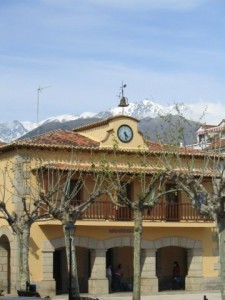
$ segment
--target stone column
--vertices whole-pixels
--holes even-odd
[[[44,295],[52,296],[56,294],[56,285],[55,281],[53,277],[53,255],[54,249],[51,247],[50,246],[48,250],[46,246],[45,248],[42,252],[42,262],[43,278],[39,285],[40,285],[41,294]]]
[[[202,271],[202,249],[188,249],[187,252],[188,269],[188,273],[185,280],[185,289],[191,291],[201,291],[202,289],[203,280]]]
[[[153,249],[143,249],[141,253],[141,262],[142,266],[141,279],[141,290],[143,294],[148,294],[153,293],[158,291],[158,279],[156,276],[156,251]]]
[[[106,250],[100,249],[96,250],[91,250],[91,276],[88,282],[89,288],[89,294],[96,295],[96,296],[106,294],[110,293],[109,292],[108,284],[108,280],[106,277]]]
[[[12,282],[9,282],[10,289],[9,290],[10,294],[17,294],[17,290],[21,289],[20,288],[20,279],[19,260],[20,259],[19,252],[20,254],[18,243],[18,238],[17,236],[12,234],[10,230],[5,226],[3,226],[0,230],[0,235],[6,235],[9,241],[9,247],[10,259],[9,257],[10,265],[10,275],[9,280]],[[8,292],[5,288],[4,292],[5,296]]]

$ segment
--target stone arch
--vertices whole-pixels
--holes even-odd
[[[202,283],[202,245],[201,241],[183,237],[171,236],[153,240],[143,240],[141,245],[142,251],[143,266],[142,275],[144,278],[142,281],[146,280],[146,292],[153,291],[156,290],[149,290],[149,285],[157,286],[157,279],[155,275],[155,271],[156,251],[162,247],[175,246],[181,247],[187,249],[188,263],[188,274],[186,278],[186,290],[200,290]],[[98,257],[101,261],[102,275],[105,271],[105,254],[107,250],[114,247],[133,246],[133,237],[119,237],[106,240],[99,240],[86,237],[77,237],[75,240],[75,245],[81,247],[87,248],[94,251],[95,258]],[[49,265],[49,261],[53,261],[53,252],[57,249],[65,246],[64,238],[62,237],[57,239],[44,241],[43,246],[43,277],[45,280],[52,278],[52,270],[50,275],[49,272],[50,267],[53,271],[53,266]],[[97,291],[90,285],[89,288],[91,292]],[[148,284],[152,281],[152,284]]]
[[[171,236],[173,237],[167,237],[158,239],[153,241],[150,245],[154,247],[155,251],[161,248],[166,247],[175,246],[180,247],[186,249],[187,253],[187,275],[185,279],[185,285],[187,290],[191,290],[193,291],[197,290],[201,290],[203,279],[203,267],[202,256],[203,252],[202,243],[201,241],[183,237],[175,237]],[[147,246],[149,246],[147,241],[146,247]]]
[[[10,243],[12,243],[14,239],[13,237],[12,230],[7,226],[2,226],[0,229],[0,237],[4,235],[5,235]]]
[[[132,246],[133,246],[133,238],[131,237],[122,237],[114,238],[102,241],[99,241],[99,240],[86,237],[77,237],[75,240],[75,246],[84,247],[84,248],[93,249],[99,249],[106,250],[113,247]],[[60,238],[52,240],[45,240],[43,244],[43,251],[53,251],[58,248],[65,247],[65,242],[63,237]]]
[[[1,270],[0,289],[1,289],[5,290],[3,291],[8,294],[11,293],[11,288],[15,279],[14,273],[12,273],[11,262],[16,260],[13,259],[15,254],[15,251],[13,251],[14,247],[13,246],[13,241],[14,241],[11,229],[7,226],[4,226],[0,228],[0,264]]]
[[[202,251],[202,242],[199,240],[194,240],[189,238],[181,237],[164,237],[166,238],[161,238],[153,241],[154,248],[157,250],[158,249],[163,247],[174,246],[181,247],[187,249],[191,249],[199,251]]]
[[[163,247],[176,246],[184,248],[202,254],[202,242],[199,240],[194,240],[189,238],[181,237],[175,237],[166,237],[150,241],[148,240],[142,240],[141,248],[144,249],[156,250]],[[77,237],[75,240],[75,245],[80,247],[84,247],[90,249],[99,249],[106,250],[113,247],[133,246],[133,237],[119,237],[106,240],[99,240],[86,237]],[[57,239],[44,241],[43,246],[43,251],[53,251],[58,248],[65,247],[65,242],[63,237]]]

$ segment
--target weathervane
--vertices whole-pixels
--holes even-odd
[[[122,114],[124,114],[124,107],[126,107],[130,104],[128,104],[128,100],[125,96],[124,98],[124,89],[127,85],[122,82],[122,86],[120,87],[121,91],[121,95],[120,102],[118,106],[118,107],[122,107]]]

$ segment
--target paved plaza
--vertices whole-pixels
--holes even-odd
[[[208,300],[221,300],[221,295],[219,291],[210,292],[210,291],[195,293],[184,291],[165,291],[167,292],[162,292],[154,294],[141,296],[141,300],[203,300],[205,295],[206,296]],[[132,300],[132,293],[112,293],[114,294],[104,295],[99,297],[99,300]],[[53,300],[68,300],[68,295],[59,295],[61,296],[56,296],[51,299]],[[87,294],[81,296],[88,296],[92,298],[96,298],[95,297],[94,295],[85,295]]]
[[[205,295],[207,300],[221,300],[221,296],[219,291],[212,291],[214,292],[207,291],[196,293],[184,291],[168,291],[166,292],[162,292],[149,295],[145,295],[141,296],[141,300],[204,300]],[[114,294],[104,295],[98,297],[94,295],[82,294],[81,296],[94,298],[98,298],[100,300],[132,300],[132,293],[112,293]],[[21,300],[25,299],[27,300],[32,299],[32,300],[36,299],[40,299],[41,298],[36,298],[8,297],[3,297],[0,297],[0,300]],[[60,295],[52,297],[51,300],[68,300],[68,296],[69,295],[65,294],[64,295]]]

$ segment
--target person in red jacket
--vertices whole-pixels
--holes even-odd
[[[117,269],[115,271],[116,288],[116,291],[121,291],[122,289],[122,278],[124,273],[122,267],[122,265],[120,264],[118,264]]]
[[[172,274],[173,272],[172,277],[173,279],[172,284],[172,288],[175,289],[179,289],[181,286],[181,273],[179,265],[177,261],[174,261],[173,271]]]

